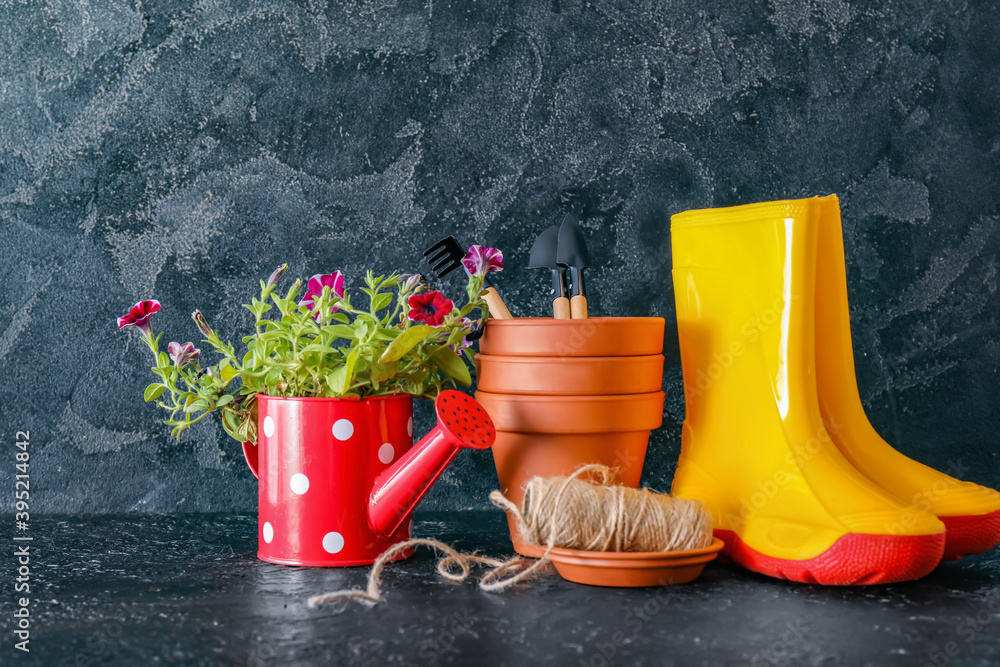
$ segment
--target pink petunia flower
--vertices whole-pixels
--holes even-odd
[[[420,322],[430,326],[438,326],[442,324],[446,315],[451,312],[454,307],[453,302],[446,298],[440,291],[435,290],[420,294],[416,294],[409,297],[408,302],[410,309],[408,316],[410,320]]]
[[[469,248],[469,251],[461,261],[470,274],[478,276],[484,276],[491,271],[502,271],[503,267],[503,254],[499,249],[480,245],[474,245]]]
[[[313,276],[308,280],[306,292],[299,304],[301,306],[309,306],[311,310],[314,309],[314,301],[321,296],[324,287],[329,287],[332,293],[342,298],[345,294],[344,285],[344,277],[338,270],[330,274],[318,274]],[[337,312],[337,308],[333,307],[331,312]]]
[[[151,336],[151,328],[149,321],[152,315],[159,310],[161,306],[159,302],[155,300],[145,300],[135,304],[126,315],[118,318],[118,325],[120,330],[129,327],[137,327],[144,335]]]
[[[181,368],[192,362],[200,356],[200,350],[195,348],[193,343],[187,342],[182,344],[175,342],[168,343],[168,355],[174,363],[176,367]]]

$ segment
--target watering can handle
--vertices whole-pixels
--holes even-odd
[[[249,468],[255,477],[259,479],[258,468],[258,449],[256,445],[249,441],[244,441],[242,444],[244,456]]]

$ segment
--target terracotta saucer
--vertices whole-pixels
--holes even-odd
[[[709,561],[714,560],[725,544],[720,538],[714,538],[711,545],[701,549],[665,552],[592,552],[555,547],[549,557],[562,577],[573,582],[598,586],[629,587],[658,586],[687,583],[697,578]]]

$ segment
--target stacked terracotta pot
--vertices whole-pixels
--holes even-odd
[[[492,450],[502,493],[521,506],[524,484],[533,477],[563,476],[588,463],[600,463],[619,469],[619,482],[635,488],[639,483],[650,431],[661,425],[664,395],[662,391],[664,319],[660,318],[598,318],[571,320],[544,318],[490,320],[476,357],[477,399],[492,417],[498,433]],[[517,553],[538,558],[543,550],[521,540],[512,517],[508,516],[513,544]]]

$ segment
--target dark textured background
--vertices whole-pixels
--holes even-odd
[[[234,339],[250,319],[240,306],[275,265],[287,261],[299,277],[340,268],[355,289],[366,268],[418,270],[421,250],[443,234],[500,246],[508,268],[496,281],[516,315],[544,314],[546,277],[524,267],[533,236],[571,207],[581,208],[596,264],[589,281],[592,313],[667,317],[664,427],[652,436],[645,481],[667,488],[677,456],[683,407],[669,272],[668,214],[691,208],[838,192],[843,201],[854,331],[862,393],[876,427],[907,454],[986,484],[1000,485],[997,454],[1000,343],[997,294],[1000,52],[995,3],[922,0],[870,3],[825,0],[609,2],[288,2],[0,0],[0,416],[12,475],[14,430],[31,429],[34,510],[55,512],[253,510],[257,494],[236,444],[211,420],[174,443],[156,410],[141,401],[150,359],[134,335],[118,332],[113,320],[138,299],[156,297],[165,305],[155,322],[167,340],[197,338],[187,314],[197,306]],[[496,481],[489,452],[468,453],[442,478],[424,508],[482,508]],[[0,511],[12,509],[12,494],[1,494]]]

